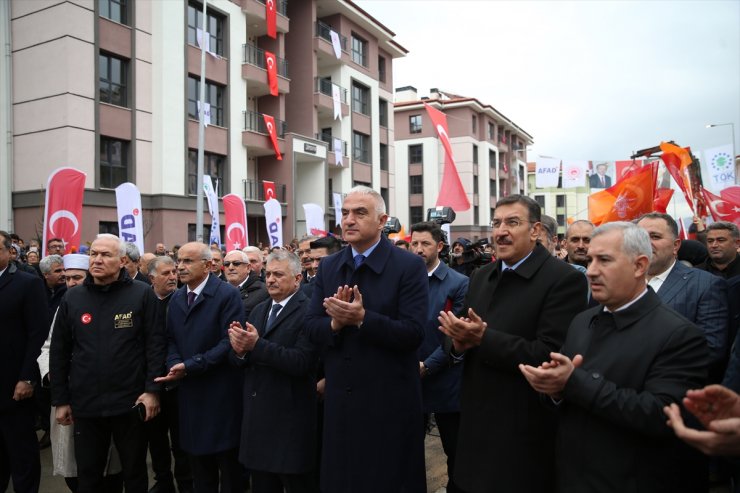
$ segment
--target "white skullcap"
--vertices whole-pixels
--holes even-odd
[[[72,269],[89,270],[89,256],[82,254],[68,254],[63,257],[64,269]]]

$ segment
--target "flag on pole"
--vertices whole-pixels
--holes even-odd
[[[561,168],[561,163],[559,159],[539,157],[536,160],[536,167],[535,184],[536,188],[540,188],[557,187]]]
[[[210,215],[212,219],[209,243],[210,244],[216,243],[219,247],[221,246],[220,227],[220,222],[218,202],[218,198],[211,179],[210,175],[204,175],[203,178],[204,181],[203,186],[206,197]]]
[[[628,221],[636,218],[645,213],[653,211],[654,203],[654,190],[657,164],[653,164],[631,174],[620,182],[607,189],[592,194],[588,196],[589,220],[596,225],[614,221]]]
[[[267,69],[268,79],[270,90],[270,94],[274,96],[278,96],[279,92],[278,86],[277,71],[277,62],[275,54],[265,51],[265,61]]]
[[[695,212],[694,193],[692,188],[691,179],[688,173],[688,169],[692,160],[690,155],[687,150],[672,144],[661,142],[660,147],[663,153],[660,157],[670,174],[674,179],[684,194],[686,200],[692,211]]]
[[[654,211],[664,214],[668,213],[667,212],[667,207],[673,195],[674,190],[670,188],[655,188],[654,205]]]
[[[453,157],[451,145],[449,138],[446,116],[444,113],[424,103],[427,112],[431,120],[444,149],[445,155],[445,161],[442,181],[438,197],[436,202],[436,206],[447,206],[458,212],[470,209],[470,205],[464,188],[461,182]]]
[[[562,189],[582,187],[585,186],[585,182],[589,163],[588,161],[578,160],[569,161],[567,160],[563,160],[562,167]]]
[[[50,239],[55,238],[61,239],[64,245],[64,254],[71,253],[72,247],[79,249],[81,232],[82,207],[86,174],[76,169],[69,167],[62,167],[52,172],[48,179],[45,201],[44,228],[42,249],[44,256],[48,255],[47,244]]]
[[[327,232],[325,231],[324,212],[323,208],[319,205],[314,203],[307,203],[303,205],[305,217],[307,234],[317,236],[326,236]]]
[[[264,121],[266,126],[274,148],[277,160],[282,160],[282,156],[280,152],[277,137],[277,133],[274,119],[271,115],[263,114]]]
[[[265,215],[267,231],[270,242],[270,247],[279,247],[283,245],[282,219],[281,208],[280,203],[275,199],[271,199],[264,202],[263,206],[265,211]]]
[[[245,204],[241,197],[235,194],[227,194],[222,199],[225,215],[225,233],[226,247],[227,251],[245,248],[248,244],[248,235],[246,209]]]
[[[276,8],[276,0],[266,0],[265,5],[266,11],[266,15],[267,35],[275,40],[277,36],[277,30],[276,23],[277,25]]]
[[[135,244],[140,252],[144,252],[143,216],[142,213],[140,192],[134,183],[126,182],[115,188],[119,229],[119,237],[126,242]]]
[[[276,189],[274,181],[269,181],[263,180],[263,184],[264,200],[266,201],[272,199],[276,199]]]
[[[702,190],[705,202],[706,203],[714,221],[727,221],[735,223],[740,228],[740,201],[736,201],[728,195],[722,196],[718,196],[705,189]]]

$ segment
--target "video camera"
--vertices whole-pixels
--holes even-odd
[[[392,216],[388,216],[386,223],[383,228],[383,233],[387,236],[394,233],[399,233],[401,229],[401,224],[398,218]]]

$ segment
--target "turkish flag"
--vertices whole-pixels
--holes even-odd
[[[57,238],[61,239],[64,245],[64,254],[71,253],[72,249],[79,250],[81,231],[82,207],[86,174],[74,168],[66,167],[55,170],[49,177],[46,190],[44,224],[43,243],[44,256],[49,255],[46,246],[50,239]]]
[[[241,197],[235,194],[228,194],[222,198],[224,208],[225,220],[225,229],[226,251],[230,251],[248,246],[248,240],[246,214],[246,209],[245,204]]]
[[[728,195],[724,196],[718,196],[705,189],[702,189],[704,199],[714,221],[727,221],[735,223],[740,228],[740,201],[736,201]]]
[[[667,207],[672,197],[674,190],[670,188],[655,188],[655,195],[653,200],[654,204],[654,209],[655,211],[663,214],[667,213]]]
[[[589,220],[596,225],[614,221],[629,221],[654,210],[654,192],[657,169],[657,163],[653,163],[626,177],[622,181],[607,189],[592,194],[588,197],[589,215]]]
[[[695,209],[694,202],[694,195],[688,170],[692,160],[690,155],[687,150],[671,144],[661,142],[660,147],[663,153],[660,157],[670,174],[679,186],[684,194],[686,200],[692,211]]]
[[[270,90],[270,94],[274,96],[278,96],[279,92],[278,88],[277,69],[277,60],[275,54],[265,51],[265,61],[267,69],[268,79]]]
[[[263,180],[264,201],[266,201],[275,198],[276,200],[276,188],[274,182],[270,181]]]
[[[280,152],[277,137],[277,133],[274,119],[271,115],[263,114],[264,121],[271,139],[276,155],[277,160],[282,160],[282,156]]]
[[[267,35],[275,39],[277,34],[276,19],[276,0],[266,0],[265,4],[266,8],[266,13]]]
[[[643,160],[619,160],[615,161],[616,177],[616,182],[618,182],[631,172],[639,170],[643,165]]]
[[[441,142],[445,151],[445,162],[442,181],[439,194],[436,202],[436,206],[447,206],[456,211],[462,211],[470,209],[470,205],[464,188],[462,184],[453,158],[451,144],[449,139],[446,115],[440,111],[424,103],[424,105]]]

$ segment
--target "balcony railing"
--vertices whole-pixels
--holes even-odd
[[[333,97],[333,91],[332,86],[337,86],[340,90],[341,103],[347,104],[347,100],[348,90],[334,83],[327,79],[316,77],[315,80],[315,91],[329,96],[329,97]]]
[[[288,0],[276,0],[277,10],[278,13],[282,15],[287,17],[287,6]],[[256,0],[260,3],[265,4],[265,0]]]
[[[266,70],[265,51],[251,44],[243,44],[243,63],[249,64]],[[280,57],[277,57],[277,74],[285,78],[289,78],[288,71],[288,61]]]
[[[251,111],[243,111],[244,125],[243,130],[255,132],[270,135],[266,127],[262,113]],[[278,137],[283,138],[287,130],[287,126],[286,122],[275,118],[275,123]]]
[[[264,193],[264,188],[262,182],[257,180],[247,179],[243,180],[244,190],[244,196],[246,200],[263,201],[265,200]],[[275,183],[276,196],[275,198],[280,202],[286,202],[286,184]]]
[[[315,36],[322,38],[326,40],[331,43],[332,41],[330,33],[333,29],[331,26],[321,21],[316,21],[316,29]],[[335,31],[339,34],[340,40],[340,44],[342,51],[347,52],[347,37],[342,35]]]
[[[321,133],[316,133],[316,139],[324,142],[328,144],[328,152],[333,154],[334,148],[333,137],[331,134]],[[343,140],[342,141],[342,150],[343,156],[348,157],[348,142]]]

